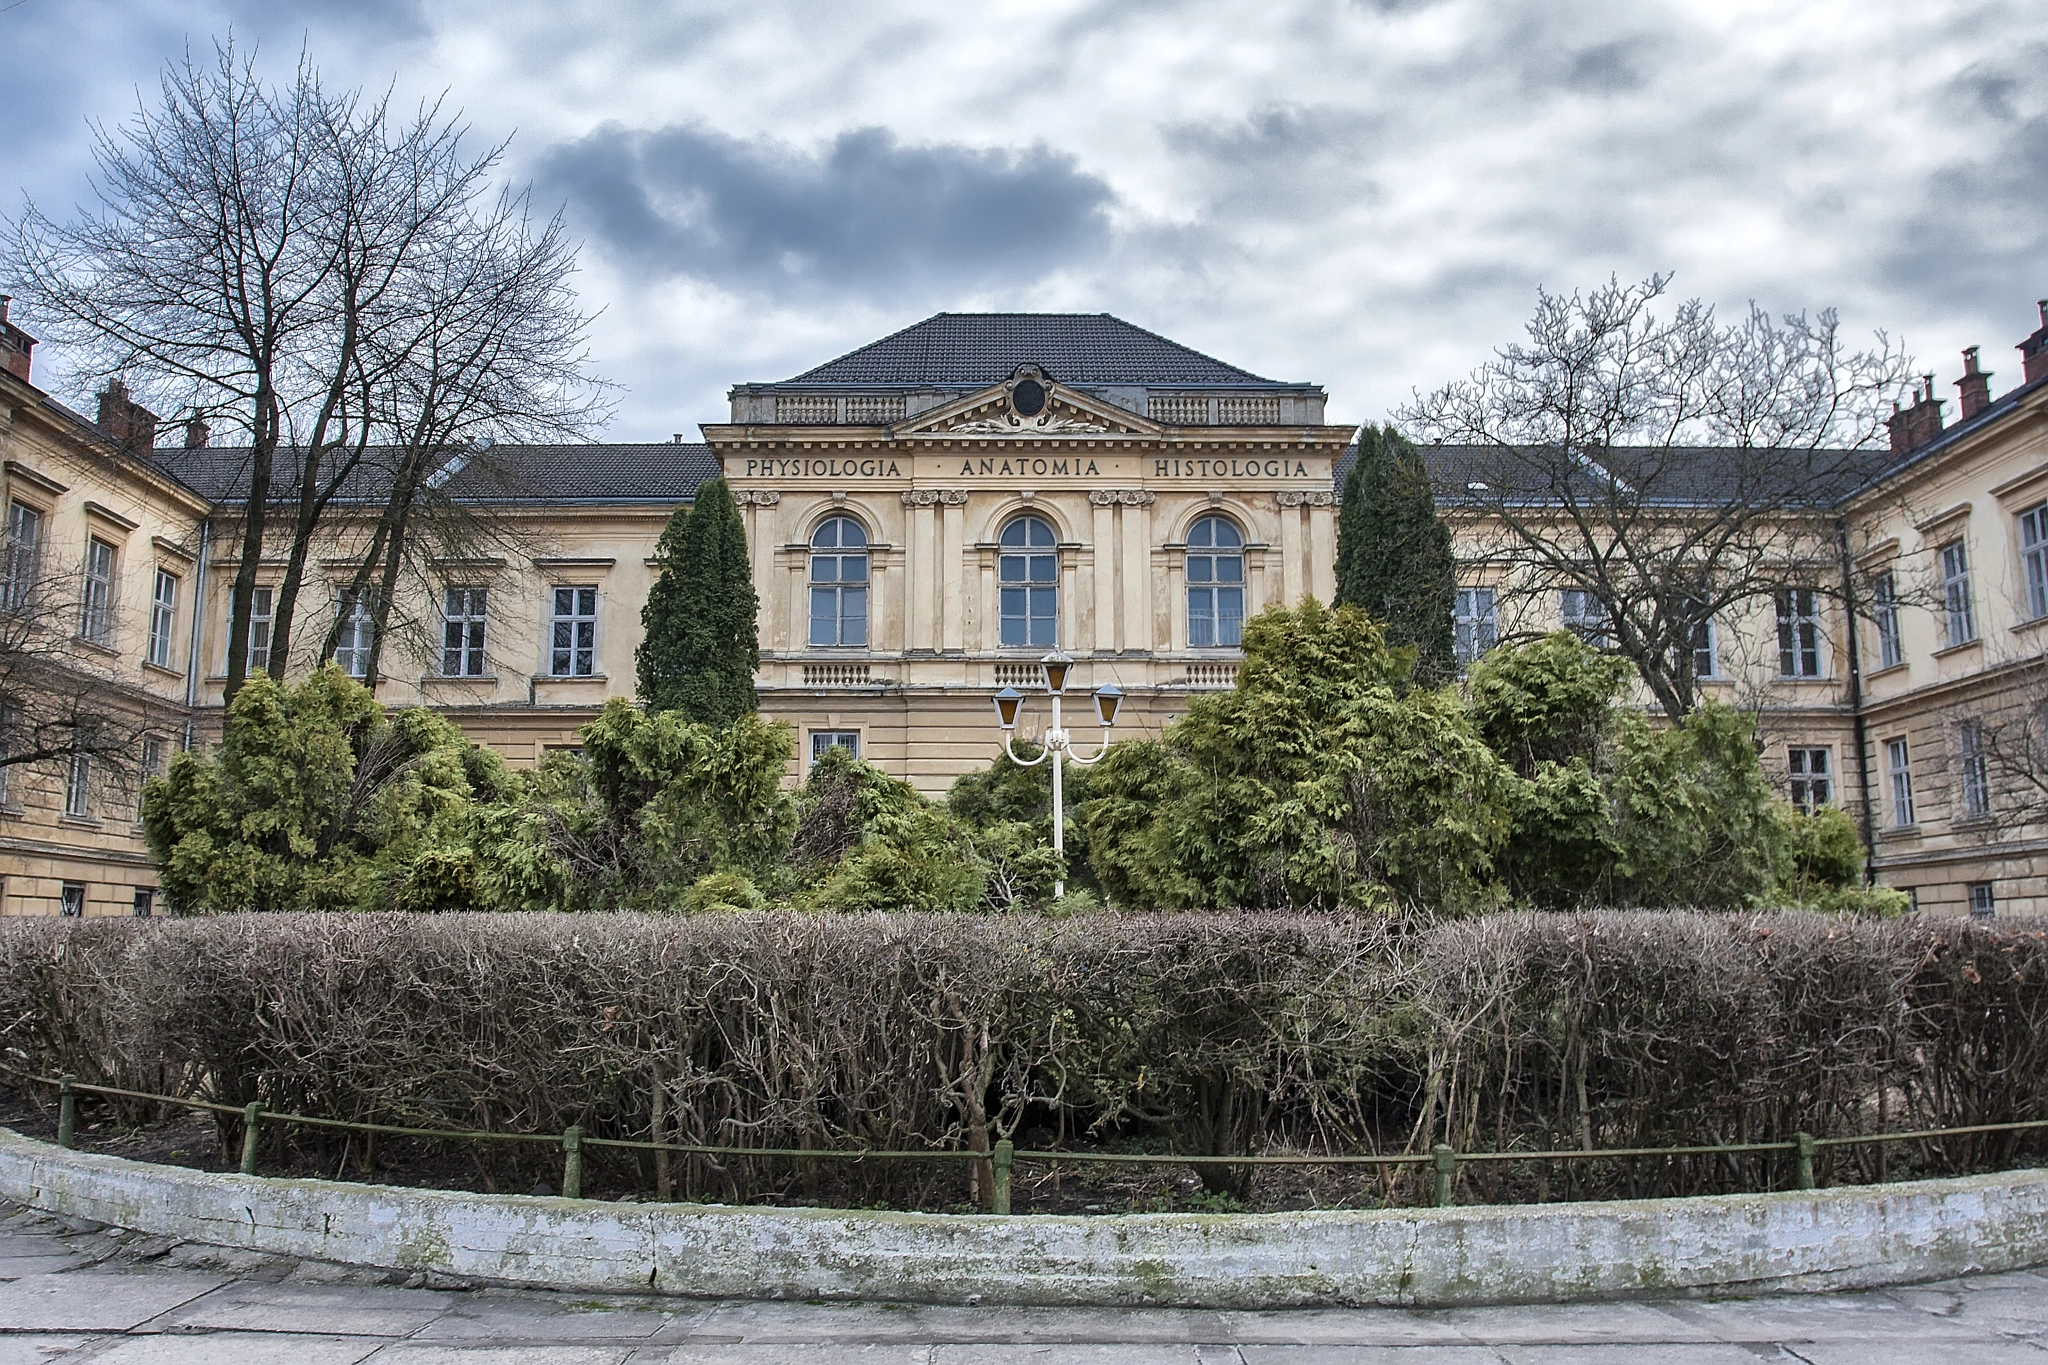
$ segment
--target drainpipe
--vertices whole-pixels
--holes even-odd
[[[1866,854],[1865,885],[1874,885],[1876,880],[1874,837],[1866,718],[1864,713],[1857,608],[1852,559],[1846,521],[1838,518],[1836,526],[1847,631],[1848,678],[1859,795],[1859,830]]]
[[[206,581],[209,559],[211,517],[201,519],[198,529],[197,565],[194,578],[194,600],[191,623],[186,677],[185,702],[188,712],[184,727],[184,748],[189,751],[192,746],[194,726],[191,714],[197,703],[202,633],[206,607]]]

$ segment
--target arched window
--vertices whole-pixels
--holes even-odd
[[[811,538],[809,645],[831,647],[866,646],[867,640],[869,559],[866,532],[850,517],[836,516],[824,521]]]
[[[1206,516],[1197,521],[1188,534],[1186,562],[1188,640],[1191,647],[1240,647],[1244,614],[1244,583],[1243,535],[1233,522],[1219,516]]]
[[[1051,649],[1057,647],[1058,571],[1055,534],[1047,521],[1028,515],[1008,523],[999,536],[1000,634],[1002,647]]]

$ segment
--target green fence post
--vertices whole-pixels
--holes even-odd
[[[251,1101],[245,1108],[245,1122],[239,1173],[246,1175],[256,1175],[260,1135],[260,1121],[264,1106],[261,1101]]]
[[[1812,1190],[1816,1188],[1814,1165],[1815,1140],[1811,1134],[1801,1131],[1795,1133],[1793,1139],[1795,1150],[1795,1188],[1802,1190]]]
[[[61,1148],[70,1149],[75,1148],[77,1108],[76,1095],[73,1088],[76,1077],[68,1073],[60,1078],[59,1091],[59,1109],[58,1128],[56,1142]]]
[[[1014,1157],[1014,1146],[1010,1139],[1002,1139],[995,1143],[992,1155],[993,1176],[991,1205],[993,1214],[1006,1215],[1011,1212],[1011,1182]]]
[[[1457,1156],[1454,1148],[1448,1144],[1440,1143],[1432,1147],[1435,1172],[1435,1204],[1439,1207],[1448,1207],[1454,1203],[1454,1189],[1457,1165]]]
[[[563,1136],[564,1164],[563,1168],[562,1197],[577,1199],[582,1197],[583,1156],[582,1152],[583,1128],[579,1125],[572,1125],[565,1129]]]

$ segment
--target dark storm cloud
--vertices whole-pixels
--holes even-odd
[[[640,132],[610,125],[544,153],[538,179],[549,196],[561,195],[608,256],[653,275],[697,277],[734,291],[776,293],[793,289],[879,295],[918,285],[949,289],[1023,286],[1036,276],[1098,255],[1109,239],[1108,210],[1116,198],[1109,186],[1048,147],[987,150],[952,144],[905,145],[884,128],[851,129],[813,153],[768,140],[739,140],[695,124]]]

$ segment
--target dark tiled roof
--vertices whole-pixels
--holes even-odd
[[[700,485],[721,472],[708,446],[698,443],[656,443],[565,445],[498,445],[468,461],[446,484],[451,494],[461,500],[578,503],[605,501],[671,503],[692,499]],[[247,496],[250,454],[245,447],[162,448],[152,453],[152,463],[214,502],[238,502]],[[373,448],[341,490],[342,501],[373,500],[381,496],[389,463]],[[277,497],[292,496],[296,463],[280,457],[274,487]]]
[[[1054,381],[1077,386],[1120,384],[1203,387],[1311,387],[1274,382],[1222,362],[1107,314],[941,313],[912,326],[768,388],[844,385],[887,387],[981,387],[1004,381],[1021,364],[1040,364]]]
[[[1820,505],[1832,504],[1861,487],[1896,457],[1882,449],[1823,449],[1812,452],[1748,450],[1722,447],[1615,447],[1601,453],[1602,464],[1613,474],[1637,488],[1645,503],[1677,506],[1715,504],[1748,494],[1764,501],[1793,491]],[[1538,449],[1522,452],[1467,445],[1420,446],[1440,506],[1500,500],[1500,488],[1521,486],[1521,498],[1542,501],[1556,494],[1554,460]],[[1572,474],[1576,497],[1596,496],[1595,470],[1584,466]],[[1337,460],[1333,476],[1339,490],[1358,456],[1355,443]]]

